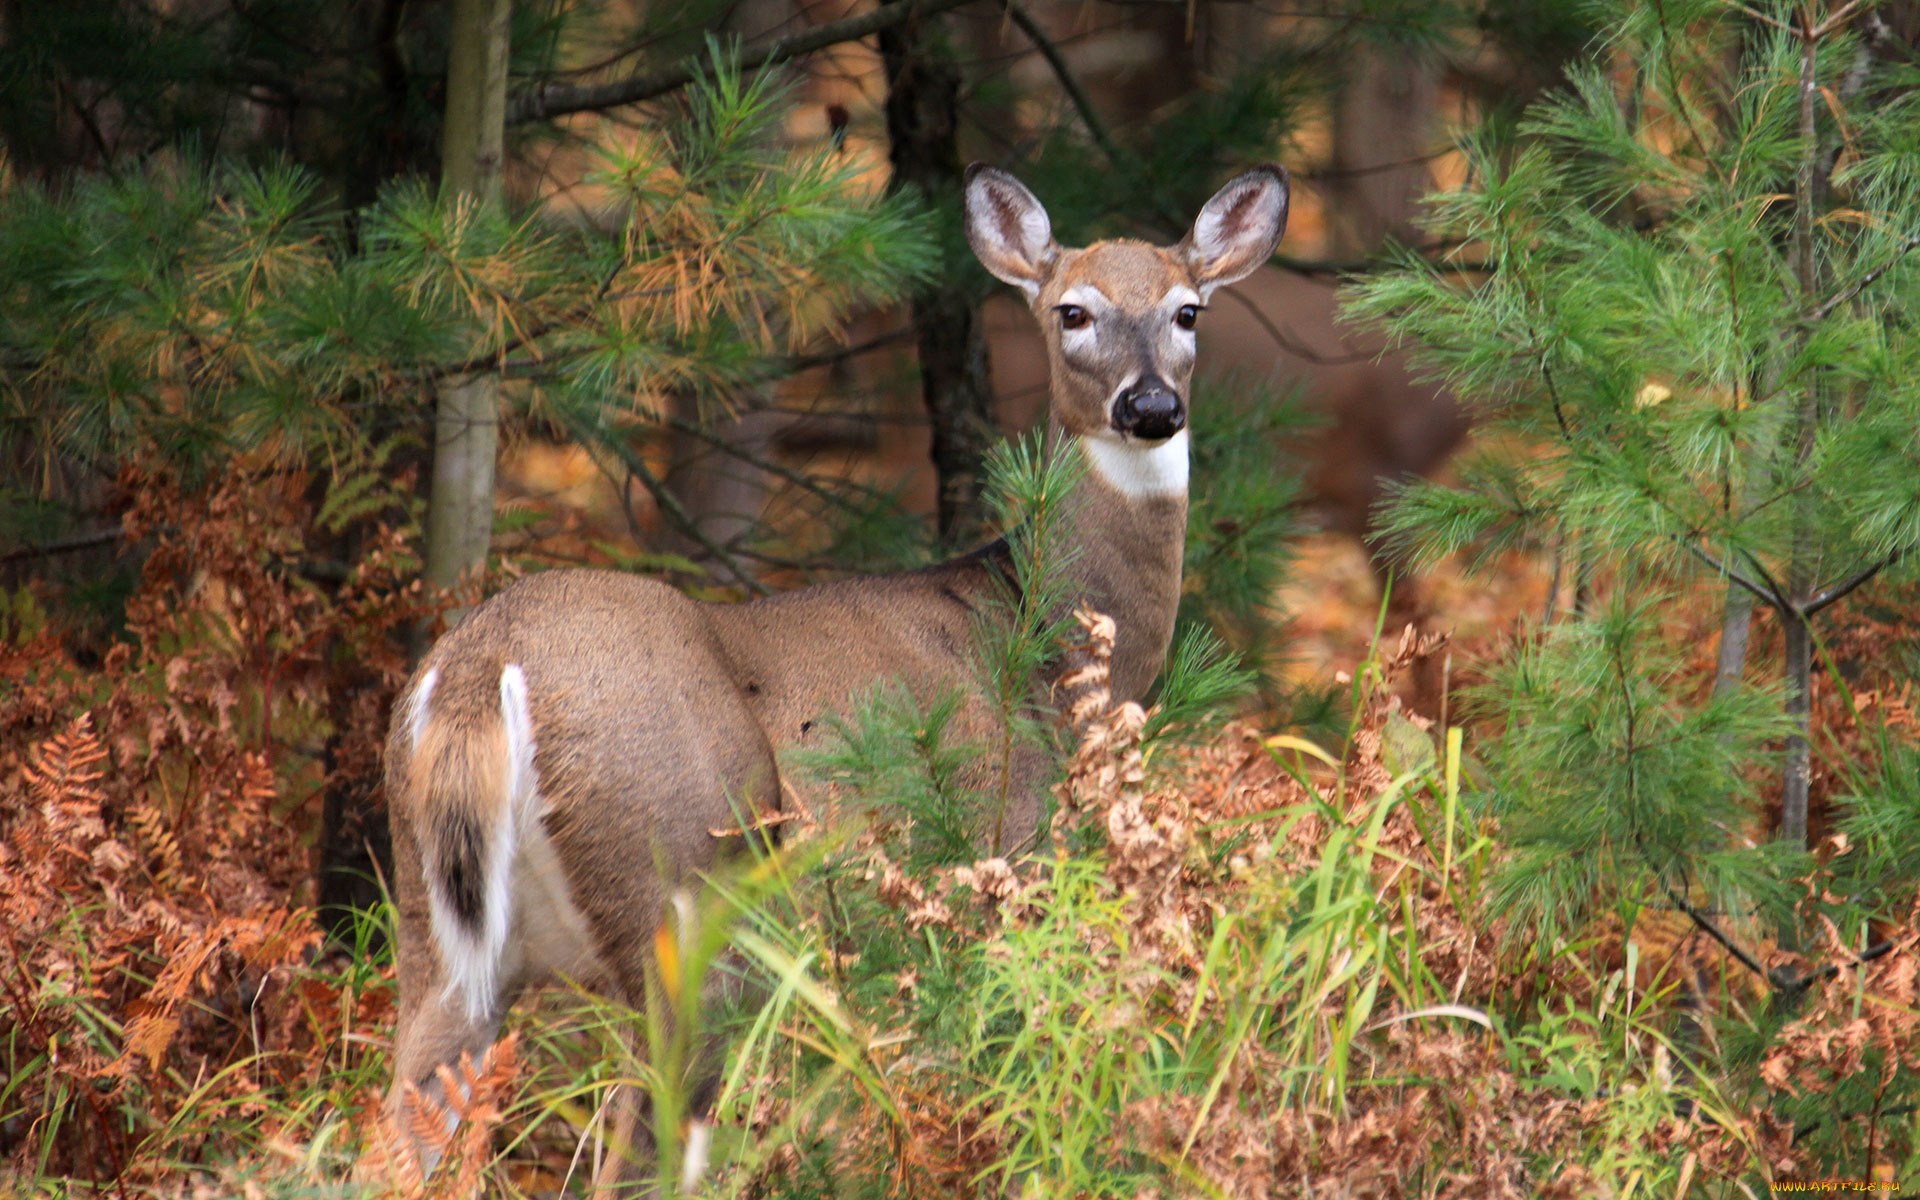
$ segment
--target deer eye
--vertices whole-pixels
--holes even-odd
[[[1174,318],[1176,324],[1183,330],[1193,330],[1196,325],[1198,314],[1202,307],[1190,304],[1181,306],[1177,311]]]
[[[1084,328],[1091,323],[1091,317],[1083,307],[1075,305],[1062,305],[1057,308],[1063,330],[1076,330]]]

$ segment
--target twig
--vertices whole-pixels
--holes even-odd
[[[1675,77],[1672,52],[1660,54],[1660,60],[1667,76],[1667,87],[1674,100],[1674,107],[1693,138],[1701,158],[1711,168],[1716,178],[1724,185],[1729,181],[1694,121],[1686,96],[1680,88]],[[1671,46],[1673,42],[1668,26],[1665,4],[1655,0],[1655,8],[1662,36]]]
[[[1835,977],[1841,969],[1847,966],[1861,966],[1878,959],[1895,950],[1895,942],[1887,940],[1875,944],[1862,951],[1850,964],[1830,964],[1809,973],[1801,982],[1802,987],[1816,981],[1824,981]]]
[[[741,446],[693,421],[672,415],[657,419],[665,427],[692,436],[747,465],[779,477],[850,513],[861,512],[858,506],[805,474],[756,455]]]
[[[431,381],[493,367],[521,378],[538,378],[532,372],[535,364],[552,364],[566,361],[570,355],[536,353],[532,359],[508,360],[506,356],[525,347],[557,329],[590,314],[595,305],[610,300],[649,298],[679,291],[681,285],[669,285],[609,295],[612,278],[623,268],[617,267],[599,287],[592,298],[553,317],[531,325],[496,348],[480,353],[462,362],[426,367],[416,378]],[[794,373],[837,363],[890,345],[911,336],[911,330],[895,330],[854,345],[808,355],[798,355],[769,359],[767,373],[748,382],[763,382],[783,378]]]
[[[829,559],[796,559],[753,549],[736,544],[731,545],[732,553],[770,567],[807,573],[811,578],[825,572],[851,576],[872,572],[871,564],[866,565]]]
[[[593,438],[585,430],[576,428],[575,433],[584,442],[606,446],[619,458],[622,464],[650,493],[664,518],[679,531],[697,543],[754,595],[771,595],[771,590],[741,564],[738,560],[701,528],[680,502],[653,473],[642,457],[617,436]]]
[[[1823,319],[1839,306],[1849,302],[1863,292],[1909,253],[1920,246],[1920,235],[1906,239],[1888,260],[1869,272],[1853,285],[1811,310],[1800,319],[1805,324],[1812,324]]]
[[[1769,969],[1717,927],[1705,914],[1690,903],[1669,885],[1662,883],[1662,887],[1670,901],[1744,966],[1766,980],[1775,991],[1786,993],[1789,998],[1797,997],[1813,984],[1834,978],[1842,969],[1864,965],[1885,956],[1896,947],[1891,940],[1877,943],[1864,950],[1847,963],[1834,963],[1800,974],[1792,974],[1785,968]]]
[[[1741,947],[1722,931],[1702,912],[1690,903],[1669,885],[1663,883],[1662,887],[1671,902],[1690,918],[1697,927],[1716,941],[1744,966],[1763,979],[1774,982],[1774,976],[1752,954]]]
[[[1221,293],[1240,303],[1278,346],[1308,362],[1320,365],[1344,365],[1373,359],[1378,356],[1375,352],[1356,351],[1340,356],[1323,355],[1288,337],[1255,303],[1236,288],[1228,287]]]
[[[1139,165],[1133,155],[1114,140],[1093,102],[1071,70],[1059,48],[1024,8],[1012,0],[1005,0],[1005,9],[1012,23],[1021,29],[1046,61],[1095,142],[1106,156],[1113,167],[1122,170],[1135,168]]]
[[[1761,23],[1783,32],[1795,32],[1792,27],[1776,18],[1764,13],[1736,0],[1728,0],[1727,6]]]
[[[588,315],[596,305],[606,300],[613,283],[628,264],[622,262],[609,269],[590,298],[551,318],[522,327],[516,322],[517,333],[497,347],[479,353],[459,363],[438,365],[424,369],[418,376],[422,381],[436,381],[490,368],[502,369],[509,354],[536,341],[561,326]],[[625,294],[619,298],[640,298],[671,293],[677,287],[669,285]]]
[[[1810,31],[1809,36],[1814,39],[1822,39],[1848,22],[1860,8],[1862,0],[1850,0],[1838,10],[1829,15],[1828,19]]]
[[[773,367],[785,375],[830,365],[908,340],[912,335],[912,328],[903,328],[877,335],[863,342],[815,354],[789,357],[774,362]]]
[[[704,55],[691,56],[664,70],[607,84],[571,87],[548,86],[513,98],[508,105],[507,124],[514,125],[584,111],[598,111],[641,102],[678,90],[697,78],[710,59]],[[882,6],[872,12],[823,25],[806,32],[779,38],[749,49],[743,49],[738,58],[739,69],[748,71],[771,65],[839,43],[857,40],[907,21],[934,16],[961,6],[971,0],[909,0]]]
[[[1920,1109],[1920,1105],[1912,1104],[1901,1104],[1870,1110],[1866,1113],[1856,1112],[1839,1117],[1840,1122],[1856,1120],[1863,1116],[1886,1118],[1906,1115]],[[1822,1127],[1831,1118],[1822,1115],[1795,1126],[1792,1139],[1797,1143]]]
[[[1810,617],[1849,594],[1901,559],[1905,552],[1904,548],[1896,550],[1880,561],[1860,571],[1843,581],[1814,595],[1801,608],[1803,616]]]
[[[1718,573],[1738,584],[1775,609],[1784,612],[1789,612],[1792,608],[1790,601],[1776,589],[1754,581],[1743,575],[1730,564],[1715,557],[1689,539],[1685,546],[1690,553]]]

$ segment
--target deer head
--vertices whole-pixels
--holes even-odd
[[[1113,239],[1075,250],[1055,243],[1046,210],[1026,187],[1007,173],[977,163],[967,173],[965,224],[970,245],[988,272],[1024,291],[1047,339],[1052,376],[1052,422],[1062,432],[1087,439],[1090,446],[1152,447],[1180,435],[1186,426],[1198,318],[1216,289],[1245,277],[1269,258],[1283,234],[1288,208],[1288,173],[1278,165],[1260,165],[1230,180],[1202,209],[1191,231],[1176,245],[1164,248],[1129,239]]]

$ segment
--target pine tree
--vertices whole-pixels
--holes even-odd
[[[1534,104],[1511,137],[1492,128],[1466,141],[1471,183],[1433,200],[1427,231],[1458,250],[1451,264],[1407,263],[1368,285],[1359,312],[1384,322],[1479,408],[1489,436],[1453,485],[1407,487],[1391,514],[1392,534],[1423,556],[1557,548],[1583,582],[1578,606],[1496,670],[1481,699],[1506,732],[1491,751],[1492,793],[1524,850],[1509,888],[1551,911],[1620,893],[1664,904],[1766,888],[1767,871],[1728,847],[1741,820],[1727,800],[1761,803],[1745,764],[1763,760],[1768,738],[1785,741],[1776,774],[1785,847],[1805,843],[1809,770],[1809,688],[1824,612],[1874,580],[1911,576],[1920,530],[1920,343],[1910,317],[1920,279],[1908,254],[1920,244],[1919,77],[1854,5],[1738,7],[1690,0],[1620,0],[1604,14],[1610,35],[1564,91]],[[1662,628],[1663,599],[1723,612],[1718,679],[1682,670]],[[1756,605],[1781,624],[1785,655],[1769,678],[1745,664],[1747,620]]]

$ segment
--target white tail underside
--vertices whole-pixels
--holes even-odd
[[[535,744],[524,675],[517,663],[505,666],[500,679],[501,712],[506,749],[505,787],[499,800],[498,817],[484,838],[481,922],[477,935],[456,917],[436,878],[428,881],[432,928],[447,974],[446,1000],[459,1002],[473,1021],[486,1021],[496,1015],[501,981],[500,971],[514,914],[512,898],[513,866],[524,825],[537,814],[538,790],[534,764]],[[422,726],[428,718],[425,698],[419,702],[418,716]]]

